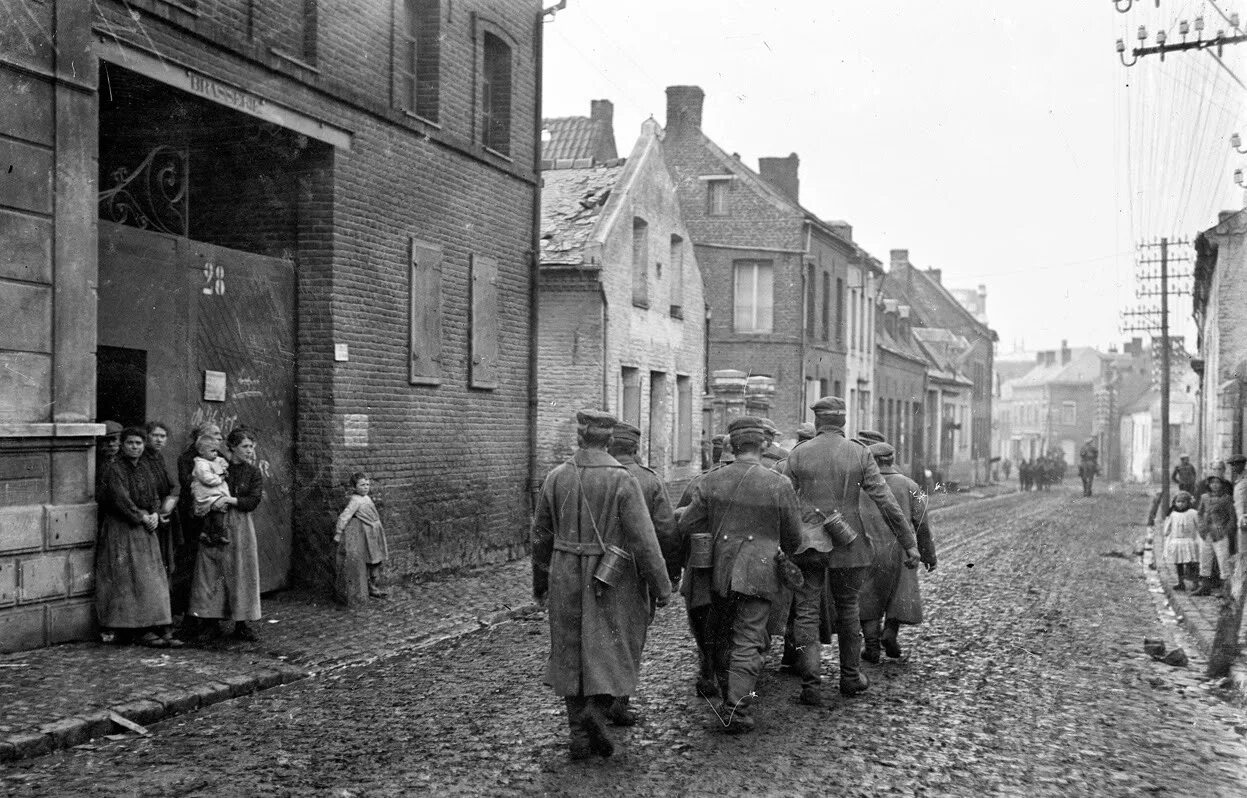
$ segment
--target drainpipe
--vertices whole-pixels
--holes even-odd
[[[530,293],[528,318],[529,328],[528,373],[529,390],[527,414],[528,436],[528,472],[527,487],[530,515],[535,513],[537,494],[541,484],[538,472],[538,444],[537,427],[539,400],[537,388],[539,367],[538,326],[538,311],[540,282],[541,186],[542,74],[544,11],[539,11],[535,17],[534,45],[536,66],[534,83],[535,95],[533,167],[536,178],[535,193],[532,209],[529,288]]]

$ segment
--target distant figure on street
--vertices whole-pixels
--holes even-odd
[[[699,534],[713,536],[712,563],[710,569],[695,569],[699,584],[686,577],[681,592],[698,590],[709,592],[709,644],[722,701],[714,708],[725,731],[732,733],[750,732],[755,727],[751,707],[756,695],[754,688],[763,664],[763,653],[768,646],[767,623],[772,601],[781,588],[775,564],[779,550],[793,555],[800,541],[801,519],[792,484],[761,461],[766,434],[759,417],[743,416],[733,420],[728,429],[736,459],[730,466],[710,472],[691,486],[690,502],[679,518],[680,533],[689,541]]]
[[[1182,454],[1178,465],[1174,467],[1171,476],[1171,481],[1177,484],[1179,490],[1188,492],[1193,495],[1195,490],[1197,475],[1196,469],[1190,462],[1189,454]]]
[[[1199,523],[1199,566],[1200,586],[1191,594],[1197,596],[1210,595],[1215,586],[1213,571],[1214,562],[1219,569],[1223,586],[1228,588],[1231,575],[1230,550],[1230,537],[1236,533],[1238,525],[1232,498],[1227,491],[1228,485],[1219,474],[1212,472],[1205,477],[1209,491],[1201,497],[1198,511]]]
[[[880,662],[880,648],[891,658],[899,658],[903,655],[898,639],[900,624],[914,625],[922,623],[922,606],[916,567],[917,563],[907,562],[899,546],[894,546],[892,557],[882,563],[876,549],[875,566],[867,585],[873,585],[878,589],[891,585],[887,593],[878,597],[886,620],[881,627],[880,618],[863,620],[862,627],[865,640],[863,659],[873,663]],[[883,477],[902,511],[909,519],[916,535],[920,562],[926,566],[928,572],[935,570],[937,561],[926,508],[926,495],[915,482],[896,470],[894,461],[895,451],[893,446],[885,442],[873,444],[869,447]]]
[[[347,505],[340,514],[336,522],[333,542],[343,546],[343,556],[346,552],[357,553],[367,566],[369,595],[376,598],[384,598],[388,594],[380,587],[380,577],[383,564],[388,558],[388,544],[379,513],[371,496],[372,480],[363,472],[356,472],[351,477],[351,491]]]
[[[1186,591],[1186,579],[1190,579],[1193,585],[1198,582],[1199,550],[1199,522],[1198,511],[1192,507],[1192,496],[1185,491],[1179,491],[1173,499],[1162,528],[1163,552],[1167,561],[1174,565],[1178,578],[1178,583],[1172,587],[1176,591]]]
[[[1023,458],[1020,462],[1018,468],[1019,490],[1022,492],[1030,492],[1031,483],[1031,466],[1029,460]]]
[[[1089,438],[1080,450],[1079,455],[1080,462],[1079,467],[1079,475],[1082,482],[1084,497],[1091,497],[1094,478],[1099,472],[1098,460],[1099,450],[1094,438]]]
[[[641,439],[641,430],[633,425],[621,422],[615,425],[607,451],[638,481],[666,565],[668,576],[673,586],[678,583],[683,563],[680,559],[680,540],[671,504],[664,484],[655,471],[641,464],[637,456]],[[640,719],[639,715],[629,707],[629,696],[616,696],[607,714],[608,720],[618,726],[634,726]]]
[[[1005,482],[1010,479],[1012,468],[1012,464],[1010,459],[1006,458],[1001,461],[1001,466]]]
[[[1032,475],[1035,485],[1035,491],[1043,491],[1047,490],[1048,484],[1049,464],[1047,458],[1041,455],[1033,461],[1032,470]]]
[[[565,700],[570,731],[569,752],[572,759],[584,759],[594,754],[609,758],[615,748],[603,725],[615,696],[631,696],[635,690],[652,604],[664,608],[672,592],[666,567],[639,484],[606,450],[617,420],[602,411],[586,410],[577,413],[579,448],[569,460],[553,469],[542,484],[532,528],[533,595],[537,603],[548,608],[551,650],[543,681]]]

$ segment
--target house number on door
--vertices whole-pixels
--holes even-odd
[[[204,266],[202,271],[203,277],[203,284],[202,293],[209,296],[218,295],[223,295],[225,292],[225,271],[223,266],[209,261]]]

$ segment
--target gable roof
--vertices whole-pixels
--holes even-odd
[[[604,121],[582,116],[573,116],[543,119],[543,127],[549,134],[549,138],[542,143],[542,161],[584,160],[601,162],[616,159],[617,155],[613,130]]]
[[[971,325],[989,340],[998,340],[995,331],[968,310],[937,280],[930,274],[906,261],[904,274],[894,268],[888,271],[882,286],[883,292],[888,298],[895,298],[903,304],[909,304],[923,327],[948,327],[956,321]]]
[[[542,173],[540,264],[545,265],[585,265],[583,250],[594,232],[613,189],[625,167],[621,162],[614,165],[546,171]]]
[[[1101,376],[1102,364],[1108,357],[1089,347],[1078,347],[1071,350],[1071,357],[1069,363],[1037,364],[1024,375],[1010,381],[1013,388],[1040,387],[1051,384],[1092,384]]]

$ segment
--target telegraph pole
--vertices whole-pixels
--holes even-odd
[[[1172,262],[1191,263],[1188,256],[1170,259],[1170,240],[1163,236],[1158,242],[1139,245],[1140,252],[1159,247],[1159,258],[1140,257],[1138,261],[1140,286],[1135,293],[1141,298],[1159,297],[1159,319],[1154,309],[1145,307],[1123,312],[1123,331],[1145,332],[1160,343],[1160,374],[1161,480],[1161,514],[1166,514],[1169,506],[1171,458],[1170,419],[1170,371],[1172,348],[1169,319],[1170,278],[1186,280],[1192,276],[1188,272],[1171,275],[1170,268]],[[1159,283],[1159,289],[1149,289],[1144,286],[1155,281]],[[1190,242],[1175,240],[1175,244],[1186,248]],[[1188,291],[1182,288],[1173,293],[1184,294]],[[1149,270],[1154,266],[1160,267],[1158,273]]]

